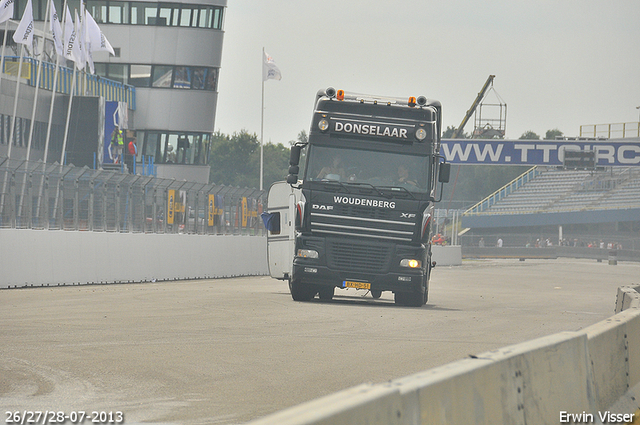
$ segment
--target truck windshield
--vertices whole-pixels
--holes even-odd
[[[393,153],[311,145],[308,152],[309,156],[306,169],[306,181],[338,181],[344,184],[364,184],[373,186],[377,188],[398,187],[417,193],[426,193],[429,187],[428,183],[430,162],[429,157]]]

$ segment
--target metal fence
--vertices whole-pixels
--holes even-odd
[[[181,181],[92,169],[0,158],[0,228],[80,230],[88,231],[207,234],[264,235],[264,228],[260,216],[266,202],[266,192],[255,189]]]

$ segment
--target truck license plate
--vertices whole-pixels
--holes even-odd
[[[344,281],[343,284],[343,288],[347,288],[366,289],[370,289],[371,285],[370,283],[351,281]]]

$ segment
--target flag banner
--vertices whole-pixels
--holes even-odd
[[[0,0],[0,23],[4,22],[12,18],[14,13],[14,0]]]
[[[263,81],[266,81],[270,79],[281,80],[282,77],[281,72],[274,62],[272,57],[271,57],[264,51],[263,64]]]
[[[13,40],[17,43],[23,44],[31,47],[33,43],[33,32],[34,28],[32,8],[32,4],[31,0],[28,0],[21,20],[13,36]]]
[[[85,11],[86,17],[87,39],[90,43],[92,52],[99,51],[106,51],[110,53],[115,56],[115,53],[112,46],[104,35],[100,29],[98,25],[92,16],[89,11]]]
[[[93,66],[93,61],[89,51],[86,36],[86,28],[84,20],[84,3],[81,3],[82,10],[80,15],[78,15],[78,11],[75,9],[76,27],[76,33],[78,36],[78,45],[81,53],[82,63],[82,67],[79,66],[79,69],[83,69],[83,68],[88,62],[90,71],[93,75],[94,71]]]
[[[69,60],[75,62],[79,69],[83,69],[84,65],[78,43],[77,36],[74,23],[68,7],[67,6],[66,11],[64,42],[64,57]],[[82,68],[79,67],[82,62]]]
[[[50,30],[52,33],[55,49],[58,55],[63,56],[64,49],[63,44],[63,36],[60,19],[55,8],[54,0],[49,0],[51,1],[50,10]]]
[[[80,41],[80,45],[82,50],[84,59],[88,66],[89,70],[91,74],[95,74],[94,63],[92,53],[94,50],[91,45],[91,40],[89,37],[89,29],[87,21],[87,15],[91,16],[86,10],[84,3],[81,3],[81,13],[80,28],[78,32],[81,36],[79,37]]]

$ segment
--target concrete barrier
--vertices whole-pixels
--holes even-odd
[[[640,287],[624,287],[617,303],[622,310],[611,318],[578,332],[564,332],[496,350],[386,383],[364,385],[336,393],[251,422],[254,425],[312,425],[395,424],[542,424],[565,423],[640,423],[640,293]]]
[[[448,246],[432,245],[432,261],[436,261],[438,266],[447,266],[462,265],[462,250],[461,246]]]
[[[266,259],[266,238],[255,236],[218,236],[171,234],[110,233],[92,232],[2,229],[0,233],[0,255],[3,265],[0,275],[0,288],[70,284],[130,282],[208,278],[268,274]]]
[[[615,257],[616,261],[631,261],[640,262],[640,251],[626,250],[616,250],[612,251],[607,249],[593,248],[559,246],[539,248],[511,247],[495,248],[497,247],[486,247],[462,246],[462,258],[501,258],[534,259],[555,259],[559,257],[593,259],[600,261],[605,261],[609,259],[612,252],[615,252]]]

